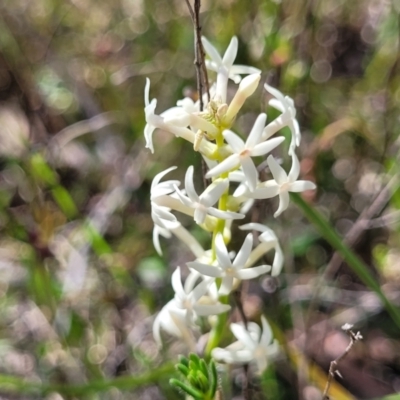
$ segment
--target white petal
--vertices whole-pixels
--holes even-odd
[[[216,217],[222,219],[241,219],[245,217],[245,215],[241,213],[239,213],[228,211],[222,211],[213,207],[208,209],[208,214]]]
[[[307,181],[299,180],[300,181],[293,182],[290,186],[289,191],[294,192],[302,192],[306,190],[312,190],[316,189],[316,185],[312,182],[311,181]]]
[[[288,176],[289,182],[295,182],[299,176],[300,172],[300,165],[297,157],[296,154],[293,154],[292,157],[292,166]]]
[[[161,219],[172,222],[176,222],[177,220],[176,218],[170,211],[167,207],[159,206],[153,202],[152,201],[152,206],[153,210],[152,211],[154,215]]]
[[[185,175],[185,188],[187,193],[190,200],[194,202],[198,202],[199,200],[199,196],[198,196],[194,187],[193,179],[193,175],[194,167],[190,165]]]
[[[287,192],[283,192],[279,194],[279,207],[278,209],[274,214],[275,219],[277,217],[284,211],[288,208],[289,202],[289,193]]]
[[[205,209],[201,207],[196,207],[194,213],[194,221],[198,224],[203,224],[206,218],[207,214],[206,209]]]
[[[151,185],[151,189],[154,189],[159,183],[162,178],[171,171],[176,169],[178,167],[174,166],[173,166],[159,173],[154,177]]]
[[[237,271],[237,278],[241,279],[242,280],[247,280],[252,279],[258,277],[263,274],[267,273],[271,270],[271,266],[267,265],[261,265],[263,266],[259,266],[251,268],[243,269],[239,271]]]
[[[221,197],[228,188],[229,187],[229,183],[228,179],[224,179],[216,184],[217,185],[211,186],[211,190],[207,190],[208,188],[200,195],[200,202],[207,207],[210,207],[216,203]]]
[[[243,140],[236,134],[233,132],[229,130],[223,130],[223,135],[225,139],[235,153],[239,153],[242,152],[245,148],[245,144]]]
[[[262,328],[262,332],[263,332],[260,340],[260,344],[264,345],[266,347],[270,344],[273,338],[273,334],[270,326],[264,315],[261,316]]]
[[[219,289],[219,294],[222,295],[228,295],[232,291],[233,285],[233,280],[234,280],[233,276],[226,276],[222,278],[221,285]]]
[[[271,276],[278,276],[282,270],[284,259],[283,253],[281,248],[278,243],[275,249],[275,254],[273,263],[272,268]]]
[[[258,156],[266,154],[270,152],[280,144],[284,141],[284,137],[280,137],[276,138],[270,139],[262,143],[257,144],[251,151],[251,156]]]
[[[179,199],[185,206],[193,208],[193,204],[192,200],[185,196],[180,190],[177,186],[174,186],[175,191],[179,198]]]
[[[191,293],[191,298],[192,298],[194,302],[196,302],[204,295],[205,295],[208,289],[208,286],[210,286],[211,282],[210,280],[204,280],[195,287]]]
[[[246,237],[243,244],[234,261],[233,260],[233,265],[236,269],[243,268],[251,252],[252,247],[253,243],[253,236],[250,232]]]
[[[207,305],[197,304],[193,307],[197,315],[202,316],[207,316],[216,315],[229,311],[231,307],[229,305],[225,304],[217,303],[219,304],[211,305]]]
[[[230,328],[235,337],[242,343],[246,346],[246,348],[250,350],[254,350],[255,349],[257,345],[252,338],[249,333],[245,328],[243,325],[232,323],[230,326]]]
[[[194,261],[195,262],[190,262],[186,263],[187,266],[195,270],[201,274],[206,276],[215,277],[213,278],[221,277],[223,273],[221,269],[215,266],[212,266]]]
[[[148,106],[150,102],[149,101],[150,82],[150,79],[146,77],[146,81],[144,93],[144,98],[145,106]]]
[[[265,84],[264,87],[267,91],[275,97],[278,101],[280,103],[283,105],[285,104],[285,100],[283,94],[278,90],[272,87],[267,84]],[[277,107],[276,102],[277,104],[276,100],[269,100]],[[272,104],[271,105],[274,107]]]
[[[152,140],[152,135],[156,127],[152,125],[147,124],[145,127],[144,132],[145,139],[146,143],[146,148],[150,149],[151,152],[154,153],[154,146]]]
[[[229,256],[226,246],[223,239],[222,235],[219,233],[216,237],[215,241],[216,253],[219,266],[224,269],[231,266],[232,265]]]
[[[231,41],[224,55],[222,62],[225,67],[229,70],[233,64],[234,61],[236,57],[238,48],[238,41],[236,36],[235,36],[233,37],[232,37]]]
[[[251,157],[247,156],[248,157],[241,157],[240,160],[242,167],[244,173],[247,179],[247,184],[250,190],[250,191],[254,191],[256,187],[257,183],[258,176],[258,172]]]
[[[258,187],[251,193],[251,197],[255,199],[266,199],[271,198],[279,194],[280,186],[274,181],[276,180],[271,180],[263,183],[265,184],[265,185]]]
[[[246,141],[246,148],[249,149],[253,149],[260,141],[261,137],[266,121],[267,117],[265,113],[263,113],[258,116],[248,137]]]
[[[272,155],[271,155],[267,158],[267,162],[273,176],[273,177],[278,184],[281,185],[287,182],[288,182],[288,177],[285,171],[278,163]]]
[[[207,172],[206,177],[208,179],[217,176],[221,175],[223,173],[231,170],[238,166],[240,162],[239,155],[237,154],[232,154],[218,165]]]
[[[173,273],[171,277],[171,284],[175,293],[178,297],[182,298],[186,297],[186,294],[182,285],[181,278],[180,267],[177,267],[175,271]]]
[[[212,60],[213,61],[219,65],[223,64],[222,63],[222,60],[218,52],[214,46],[203,36],[202,39],[202,43],[205,50],[207,54]]]
[[[233,65],[230,70],[230,73],[234,75],[246,74],[246,75],[258,73],[259,75],[262,71],[257,68],[251,66],[239,65]],[[237,83],[239,82],[234,82]]]
[[[212,349],[212,357],[218,360],[225,362],[229,364],[240,363],[240,364],[247,363],[253,360],[254,357],[251,351],[245,350],[231,351],[219,348]]]

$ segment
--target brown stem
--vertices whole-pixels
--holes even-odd
[[[335,375],[341,376],[338,370],[338,363],[346,357],[349,353],[353,346],[358,340],[363,339],[359,332],[356,335],[352,330],[343,328],[350,337],[350,342],[343,353],[338,357],[330,363],[329,373],[328,374],[328,378],[323,395],[322,400],[328,400],[330,399],[328,395],[329,390],[332,382]]]

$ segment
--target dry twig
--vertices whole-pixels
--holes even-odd
[[[353,326],[350,324],[346,324],[341,327],[350,337],[350,342],[343,353],[337,358],[331,362],[328,375],[328,379],[324,390],[322,400],[328,400],[330,399],[328,395],[329,390],[333,379],[334,379],[335,375],[342,377],[338,369],[338,365],[340,361],[344,359],[349,353],[355,343],[363,338],[360,332],[354,333],[351,329]]]

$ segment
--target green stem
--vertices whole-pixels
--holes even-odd
[[[343,240],[330,225],[328,221],[314,208],[307,203],[298,193],[291,193],[291,197],[294,203],[301,209],[304,214],[317,228],[323,237],[338,251],[349,266],[358,276],[366,286],[376,293],[397,326],[400,327],[400,310],[392,304],[383,292],[379,284],[371,274],[368,268],[364,263],[348,246],[344,244]]]
[[[78,385],[60,384],[42,384],[34,382],[30,382],[22,378],[8,375],[0,374],[0,391],[8,393],[31,394],[44,396],[49,393],[57,392],[63,395],[76,396],[81,396],[89,393],[105,391],[113,387],[122,390],[132,390],[147,385],[156,383],[163,379],[171,376],[174,372],[174,365],[169,363],[142,375],[138,376],[125,376],[107,380],[92,381],[85,384]]]
[[[208,341],[206,347],[205,351],[205,355],[206,359],[211,359],[211,351],[218,346],[224,333],[226,329],[226,325],[228,317],[228,312],[217,315],[217,321],[210,333]],[[222,296],[218,300],[223,304],[228,304],[229,298],[228,296]]]

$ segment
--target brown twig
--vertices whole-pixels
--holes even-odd
[[[203,111],[204,107],[203,94],[205,88],[209,102],[210,97],[207,72],[205,64],[205,54],[201,39],[200,11],[201,5],[201,0],[194,0],[194,7],[190,4],[189,0],[185,0],[189,10],[190,15],[192,19],[194,25],[195,39],[195,59],[194,63],[196,68],[197,86],[198,93],[200,105],[200,111]]]
[[[328,379],[324,390],[322,400],[328,400],[330,399],[328,395],[329,390],[332,382],[336,374],[337,376],[342,377],[338,369],[338,365],[340,361],[344,359],[349,353],[355,343],[356,342],[362,339],[360,332],[354,333],[351,329],[353,325],[346,324],[341,327],[350,337],[350,342],[343,353],[337,358],[331,362],[328,375]]]

